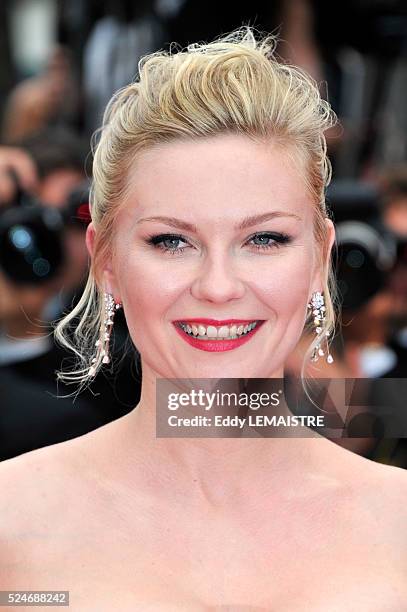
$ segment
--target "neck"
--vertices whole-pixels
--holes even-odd
[[[311,465],[315,466],[315,452],[321,440],[320,436],[307,429],[303,432],[307,437],[264,437],[256,432],[244,431],[237,437],[226,437],[222,429],[216,437],[157,437],[157,414],[162,411],[169,415],[167,404],[158,397],[158,412],[156,412],[156,385],[158,376],[143,364],[143,382],[140,402],[134,410],[121,420],[121,436],[120,446],[124,463],[120,468],[123,478],[129,480],[134,472],[134,462],[140,469],[135,472],[152,483],[152,490],[171,493],[179,488],[188,490],[191,497],[213,506],[223,505],[247,497],[247,490],[261,491],[265,495],[269,493],[269,488],[285,483],[290,478],[300,479]],[[226,381],[227,390],[222,383],[222,391],[231,392],[241,379]],[[278,414],[291,414],[284,400],[278,407]],[[183,427],[181,435],[192,435]],[[171,428],[166,427],[167,436],[172,435]],[[196,407],[194,414],[203,410]]]

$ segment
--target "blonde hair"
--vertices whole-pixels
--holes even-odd
[[[193,44],[178,52],[159,51],[143,57],[139,63],[139,79],[115,93],[106,110],[94,155],[91,197],[91,213],[96,232],[93,258],[86,287],[78,305],[56,326],[55,335],[61,344],[74,351],[80,362],[76,371],[57,375],[66,382],[86,383],[96,340],[103,331],[104,311],[103,288],[99,272],[109,253],[118,209],[126,194],[128,172],[136,154],[148,147],[181,139],[195,139],[225,133],[239,133],[263,142],[276,141],[299,153],[306,163],[306,182],[315,202],[315,216],[314,233],[322,263],[327,261],[327,238],[325,189],[330,180],[331,168],[326,152],[325,130],[334,124],[335,116],[328,103],[321,96],[317,85],[304,71],[278,61],[275,54],[276,38],[270,35],[257,39],[251,27],[245,27],[208,44]],[[334,285],[331,265],[329,261],[324,268],[324,288],[326,315],[323,331],[332,334],[335,320],[332,296]],[[314,338],[306,357],[310,355],[318,340]],[[103,361],[100,355],[93,367],[97,370]]]

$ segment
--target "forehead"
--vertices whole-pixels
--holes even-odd
[[[221,135],[192,141],[177,141],[158,146],[145,151],[137,157],[129,173],[126,199],[123,212],[125,216],[137,219],[150,214],[180,216],[186,220],[203,222],[207,219],[222,221],[236,220],[239,216],[281,210],[296,214],[306,221],[312,217],[313,211],[312,199],[306,187],[303,164],[293,148],[272,143],[260,143],[240,135]]]

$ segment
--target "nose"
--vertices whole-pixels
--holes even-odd
[[[219,304],[243,297],[245,292],[245,285],[237,273],[235,267],[228,256],[224,253],[205,258],[191,286],[191,294],[196,299]]]

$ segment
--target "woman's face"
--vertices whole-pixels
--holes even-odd
[[[166,378],[279,377],[283,375],[283,364],[301,336],[307,313],[307,303],[313,291],[322,290],[322,280],[313,233],[314,207],[299,169],[282,148],[271,145],[259,144],[241,135],[224,135],[192,142],[179,141],[148,150],[138,157],[129,178],[129,196],[120,208],[113,238],[114,255],[104,271],[106,287],[123,306],[131,336],[141,355],[143,372],[148,368],[157,376]],[[250,322],[258,322],[246,336],[240,334]],[[334,236],[331,222],[327,220],[332,242]],[[184,330],[188,324],[190,333]]]

